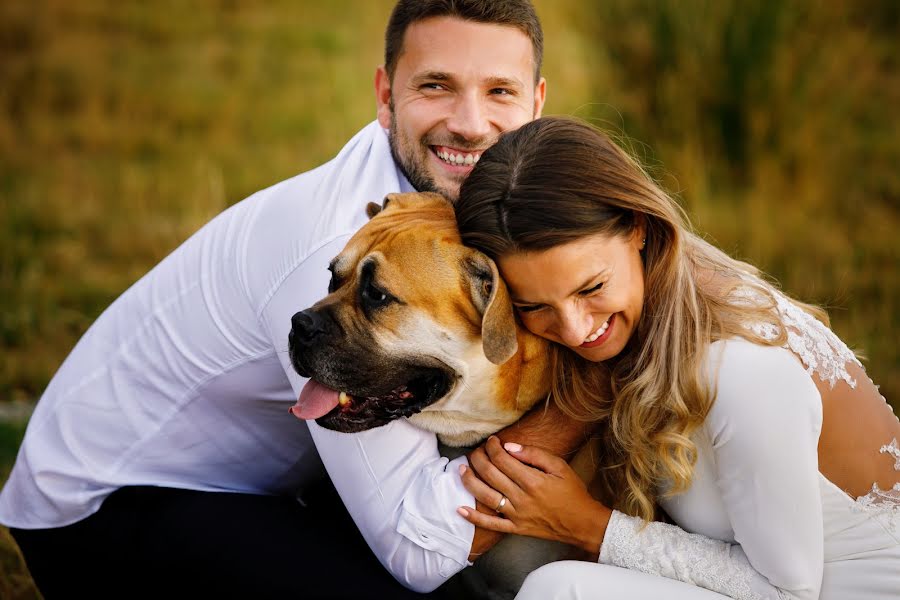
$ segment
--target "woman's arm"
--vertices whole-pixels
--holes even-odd
[[[489,464],[471,464],[491,487],[484,486],[469,474],[462,475],[465,486],[484,503],[498,502],[502,494],[508,497],[503,518],[480,515],[464,507],[465,516],[477,526],[564,541],[592,549],[600,536],[600,561],[684,581],[737,598],[818,598],[823,568],[823,538],[816,449],[822,409],[814,384],[796,359],[786,350],[733,341],[723,345],[723,352],[714,354],[719,371],[717,399],[705,425],[712,442],[718,481],[735,536],[735,544],[707,538],[664,523],[648,523],[613,510],[604,530],[602,522],[604,508],[571,483],[564,461],[557,462],[533,447],[510,453],[489,445]],[[596,523],[597,531],[590,531],[590,522]]]

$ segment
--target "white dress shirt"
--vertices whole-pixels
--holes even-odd
[[[391,158],[386,132],[375,121],[359,132],[332,161],[255,194],[218,215],[118,298],[87,331],[51,381],[32,416],[14,468],[0,495],[0,523],[26,529],[65,526],[95,513],[109,493],[125,485],[153,485],[202,490],[267,494],[301,493],[303,485],[321,477],[323,463],[359,529],[383,565],[403,584],[418,591],[430,591],[466,565],[475,527],[454,513],[457,506],[475,502],[460,482],[455,465],[439,455],[435,436],[401,421],[360,434],[340,434],[298,420],[288,412],[305,381],[290,368],[286,339],[294,313],[310,306],[327,293],[328,263],[367,219],[364,207],[392,192],[413,190]]]

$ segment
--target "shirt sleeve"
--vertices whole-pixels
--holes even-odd
[[[714,455],[716,481],[734,532],[735,544],[714,540],[664,523],[651,523],[644,528],[638,519],[614,512],[601,548],[599,561],[681,580],[739,599],[818,599],[824,563],[823,522],[818,470],[817,448],[822,416],[821,401],[816,387],[796,357],[783,348],[760,346],[740,339],[714,344],[711,350],[712,376],[717,376],[716,399],[705,424]]]
[[[411,425],[405,419],[368,431],[351,434],[329,431],[312,422],[308,424],[319,454],[348,511],[377,558],[402,585],[419,592],[432,591],[448,578],[469,564],[468,559],[475,527],[455,513],[457,505],[472,505],[474,499],[462,485],[457,471],[459,463],[466,464],[465,456],[450,462],[439,454],[435,435]],[[281,362],[295,392],[299,393],[305,382],[291,367],[287,349],[287,337],[293,313],[310,306],[325,295],[329,276],[327,265],[341,250],[349,239],[347,235],[337,237],[314,251],[279,284],[260,315],[271,336]]]

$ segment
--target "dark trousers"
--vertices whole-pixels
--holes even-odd
[[[372,554],[329,481],[308,495],[306,508],[291,498],[228,493],[201,492],[157,487],[124,487],[108,497],[98,513],[67,527],[37,530],[10,529],[45,600],[64,598],[279,598],[302,599],[334,598],[375,599],[440,597],[413,593],[397,583]]]

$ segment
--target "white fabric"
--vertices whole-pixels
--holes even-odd
[[[651,524],[637,536],[628,516],[613,520],[606,539],[613,543],[627,542],[616,548],[604,541],[600,561],[635,568],[703,586],[736,598],[818,598],[823,560],[823,528],[818,482],[817,444],[822,418],[818,390],[799,362],[787,349],[761,346],[739,339],[714,343],[710,350],[709,373],[718,373],[717,397],[698,440],[699,457],[694,482],[687,492],[661,503],[681,529],[660,523]],[[653,545],[655,551],[641,553],[641,549]],[[640,554],[645,562],[638,565],[634,555]],[[703,535],[693,539],[685,530]]]
[[[717,399],[696,439],[698,458],[691,486],[686,492],[660,500],[663,507],[677,525],[649,523],[614,511],[600,551],[600,565],[559,565],[538,570],[526,581],[517,598],[710,598],[708,590],[736,599],[822,599],[887,600],[900,598],[900,504],[887,500],[877,503],[854,500],[818,472],[817,444],[822,424],[821,397],[811,377],[816,376],[832,384],[841,379],[853,385],[845,364],[855,357],[832,332],[780,297],[779,310],[790,329],[788,348],[762,346],[738,338],[713,343],[706,367]],[[883,460],[895,460],[894,442],[882,447]],[[638,572],[657,581],[625,575],[623,571]],[[880,442],[873,442],[873,459],[877,459]]]
[[[559,561],[540,567],[527,577],[515,599],[520,600],[726,600],[726,596],[689,584],[625,568],[581,561]]]
[[[361,434],[337,434],[299,421],[287,412],[305,382],[290,367],[286,343],[292,315],[325,296],[328,279],[327,264],[366,220],[365,207],[370,200],[380,202],[387,193],[412,190],[391,158],[386,132],[375,121],[359,132],[331,162],[260,192],[218,215],[113,303],[89,329],[58,371],[36,407],[14,468],[0,496],[0,523],[21,528],[43,528],[67,525],[96,512],[104,498],[120,485],[148,485],[268,494],[301,492],[304,484],[324,475],[323,462],[360,530],[380,560],[402,583],[419,591],[433,589],[466,564],[475,527],[454,513],[456,505],[472,505],[473,498],[461,485],[455,467],[439,456],[434,436],[401,421]]]

